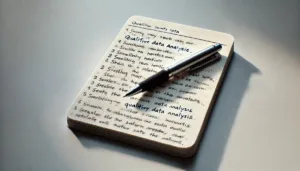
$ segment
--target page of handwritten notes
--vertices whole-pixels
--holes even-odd
[[[229,35],[212,31],[168,22],[144,17],[134,16],[128,20],[106,53],[88,81],[75,100],[68,112],[68,117],[74,120],[133,135],[170,145],[178,147],[188,147],[195,143],[222,72],[224,66],[232,46],[233,40]],[[221,61],[203,70],[195,72],[189,75],[183,75],[179,76],[162,86],[155,89],[151,92],[142,93],[131,97],[122,98],[130,89],[143,80],[175,62],[215,43],[220,43],[224,45],[220,53],[222,57]]]

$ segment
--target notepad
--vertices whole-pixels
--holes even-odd
[[[106,137],[177,156],[186,157],[191,156],[196,152],[216,97],[229,64],[232,55],[234,39],[228,34],[200,28],[139,16],[134,16],[129,18],[101,60],[67,112],[67,121],[70,128]],[[150,92],[143,93],[130,97],[122,98],[132,87],[171,64],[216,43],[222,44],[221,57],[220,61],[204,69],[188,74],[178,76]]]

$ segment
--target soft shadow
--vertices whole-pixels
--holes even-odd
[[[237,114],[244,95],[248,87],[250,79],[253,74],[261,74],[258,68],[257,68],[242,57],[238,54],[234,52],[233,60],[224,81],[220,92],[216,102],[209,122],[205,133],[199,148],[196,156],[194,156],[194,162],[190,165],[185,168],[188,170],[195,170],[216,171],[218,170],[222,161],[225,149]]]
[[[116,141],[107,139],[102,137],[98,137],[81,133],[76,131],[74,133],[85,148],[101,148],[145,159],[165,164],[187,170],[194,170],[217,171],[221,163],[227,142],[239,108],[240,104],[247,89],[249,81],[252,75],[261,73],[258,69],[238,54],[234,53],[232,61],[220,92],[215,105],[209,122],[196,155],[190,158],[183,159],[170,156],[130,145]]]

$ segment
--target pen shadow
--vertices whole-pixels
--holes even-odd
[[[104,149],[140,158],[145,160],[149,160],[185,170],[194,170],[217,171],[221,164],[225,149],[237,114],[244,95],[248,87],[249,80],[253,74],[261,74],[257,68],[235,52],[226,77],[225,78],[217,99],[212,111],[212,114],[205,132],[200,143],[199,148],[194,156],[189,158],[181,158],[175,157],[134,146],[105,138],[86,134],[75,131],[73,132],[84,147],[94,149]]]

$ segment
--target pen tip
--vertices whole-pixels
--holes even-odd
[[[139,86],[141,85],[138,85],[135,87],[127,93],[124,97],[132,96],[139,93],[143,91],[143,89]]]

